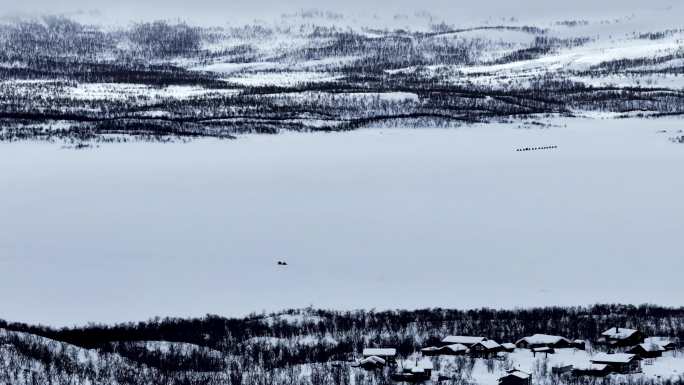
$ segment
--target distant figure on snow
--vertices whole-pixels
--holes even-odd
[[[286,266],[288,265],[287,262],[281,261],[277,261],[277,265],[282,266]]]

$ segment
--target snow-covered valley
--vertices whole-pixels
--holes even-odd
[[[684,127],[682,119],[592,119],[541,119],[505,124],[478,124],[449,129],[366,129],[343,133],[286,133],[274,136],[246,135],[230,141],[206,139],[183,143],[120,143],[77,151],[61,148],[60,143],[0,143],[0,211],[1,293],[12,301],[3,301],[3,317],[34,322],[51,322],[66,325],[94,321],[142,319],[156,315],[198,316],[208,311],[229,315],[310,305],[333,308],[499,307],[627,301],[633,303],[679,304],[684,290],[679,275],[684,267],[681,250],[684,180],[677,175],[684,159],[684,146],[671,141]],[[516,148],[552,146],[556,149],[518,152]]]
[[[634,6],[642,0],[620,0],[620,7],[584,0],[549,7],[550,1],[505,2],[498,7],[436,0],[428,11],[407,12],[401,0],[370,13],[344,2],[347,12],[301,8],[283,1],[248,21],[209,0],[198,0],[178,19],[160,20],[176,0],[168,0],[148,18],[136,9],[125,23],[118,19],[128,0],[121,0],[120,11],[6,15],[0,8],[0,385],[382,385],[412,383],[436,385],[681,385],[684,380],[684,357],[679,342],[684,336],[683,280],[684,188],[684,34],[681,4]],[[194,18],[209,1],[214,15],[197,24]],[[271,15],[277,8],[289,10],[279,17]]]

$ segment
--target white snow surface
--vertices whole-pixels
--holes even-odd
[[[452,129],[371,129],[331,134],[321,133],[241,136],[235,141],[199,140],[184,144],[117,143],[83,151],[62,150],[56,143],[0,143],[0,297],[4,319],[64,325],[144,319],[157,315],[198,316],[210,313],[238,316],[255,311],[311,306],[337,309],[392,308],[570,305],[610,302],[681,304],[683,260],[681,256],[684,178],[679,177],[684,159],[684,146],[668,141],[684,127],[682,119],[553,119],[550,127],[514,124],[475,125]],[[557,145],[554,151],[515,152],[515,147]],[[287,268],[276,266],[276,260],[288,260]]]

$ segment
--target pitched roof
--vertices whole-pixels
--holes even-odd
[[[524,380],[530,378],[530,374],[519,370],[510,370],[506,375],[500,378],[501,379],[511,376],[513,376]]]
[[[486,337],[468,336],[447,336],[441,341],[444,343],[455,344],[472,345],[477,343],[488,339]]]
[[[370,356],[364,359],[363,359],[358,362],[360,364],[376,364],[385,365],[386,361],[383,359],[377,356]]]
[[[676,341],[675,341],[669,337],[649,337],[645,339],[645,343],[647,344],[651,343],[661,345],[659,346],[665,347],[676,344]]]
[[[430,352],[439,351],[441,348],[433,346],[429,346],[421,349],[422,352]]]
[[[363,350],[363,356],[371,356],[388,357],[395,356],[396,354],[396,349],[394,348],[367,348]]]
[[[535,334],[532,336],[524,337],[516,343],[525,342],[531,345],[555,344],[561,341],[565,341],[569,343],[570,341],[564,337],[560,336],[549,335],[543,334]]]
[[[644,343],[637,345],[634,349],[638,348],[636,347],[641,347],[644,351],[649,352],[661,352],[666,350],[663,346],[656,343]]]
[[[444,347],[445,348],[451,350],[455,352],[460,352],[467,351],[468,349],[468,347],[462,344],[452,344]]]
[[[618,339],[620,340],[629,338],[633,335],[638,332],[638,330],[625,328],[610,328],[602,333],[602,336],[608,337],[614,339]]]
[[[512,343],[505,343],[501,344],[501,346],[507,349],[515,349],[516,347],[516,345]]]
[[[489,350],[499,348],[502,346],[495,341],[491,340],[484,340],[486,341],[481,341],[476,344],[476,345],[480,345],[484,347]]]
[[[621,353],[616,353],[612,354],[606,353],[599,353],[591,359],[591,363],[607,363],[611,364],[612,363],[625,364],[630,363],[637,356],[633,354]]]

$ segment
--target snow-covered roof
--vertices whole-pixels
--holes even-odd
[[[656,344],[665,347],[669,345],[677,343],[675,341],[668,337],[659,337],[655,336],[657,337],[649,337],[645,339],[645,343],[648,344]]]
[[[515,349],[516,347],[516,345],[512,343],[505,343],[501,344],[501,346],[507,349]]]
[[[612,328],[603,332],[602,335],[613,339],[626,339],[638,332],[638,330],[625,328]]]
[[[661,352],[666,350],[662,345],[655,343],[643,343],[637,346],[640,347],[645,351],[648,352],[657,352],[661,351]]]
[[[520,370],[510,370],[512,371],[508,371],[507,375],[501,378],[509,377],[507,376],[512,376],[525,380],[529,378],[530,378],[530,374],[522,371]]]
[[[367,356],[366,357],[370,356],[387,357],[396,356],[396,349],[394,348],[367,348],[363,350],[363,356]]]
[[[486,348],[487,349],[493,349],[501,347],[502,346],[495,341],[491,340],[484,340],[486,341],[481,341],[476,344],[479,345],[480,345]]]
[[[519,371],[515,371],[517,372],[509,373],[512,375],[522,379],[526,379],[530,377],[530,374]]]
[[[472,345],[482,341],[486,341],[487,339],[486,337],[468,336],[447,336],[441,341],[444,343],[455,344]]]
[[[555,344],[561,341],[565,341],[569,343],[570,341],[564,337],[560,336],[549,335],[543,334],[535,334],[532,336],[524,337],[516,343],[520,343],[524,341],[531,345]]]
[[[366,358],[359,361],[359,364],[364,364],[369,363],[376,364],[385,365],[386,361],[380,357],[376,356],[370,356]]]
[[[610,353],[599,353],[591,359],[591,363],[621,363],[625,364],[630,362],[636,357],[634,354],[620,353],[608,354]]]
[[[456,352],[468,351],[468,347],[462,344],[451,344],[444,347]]]

